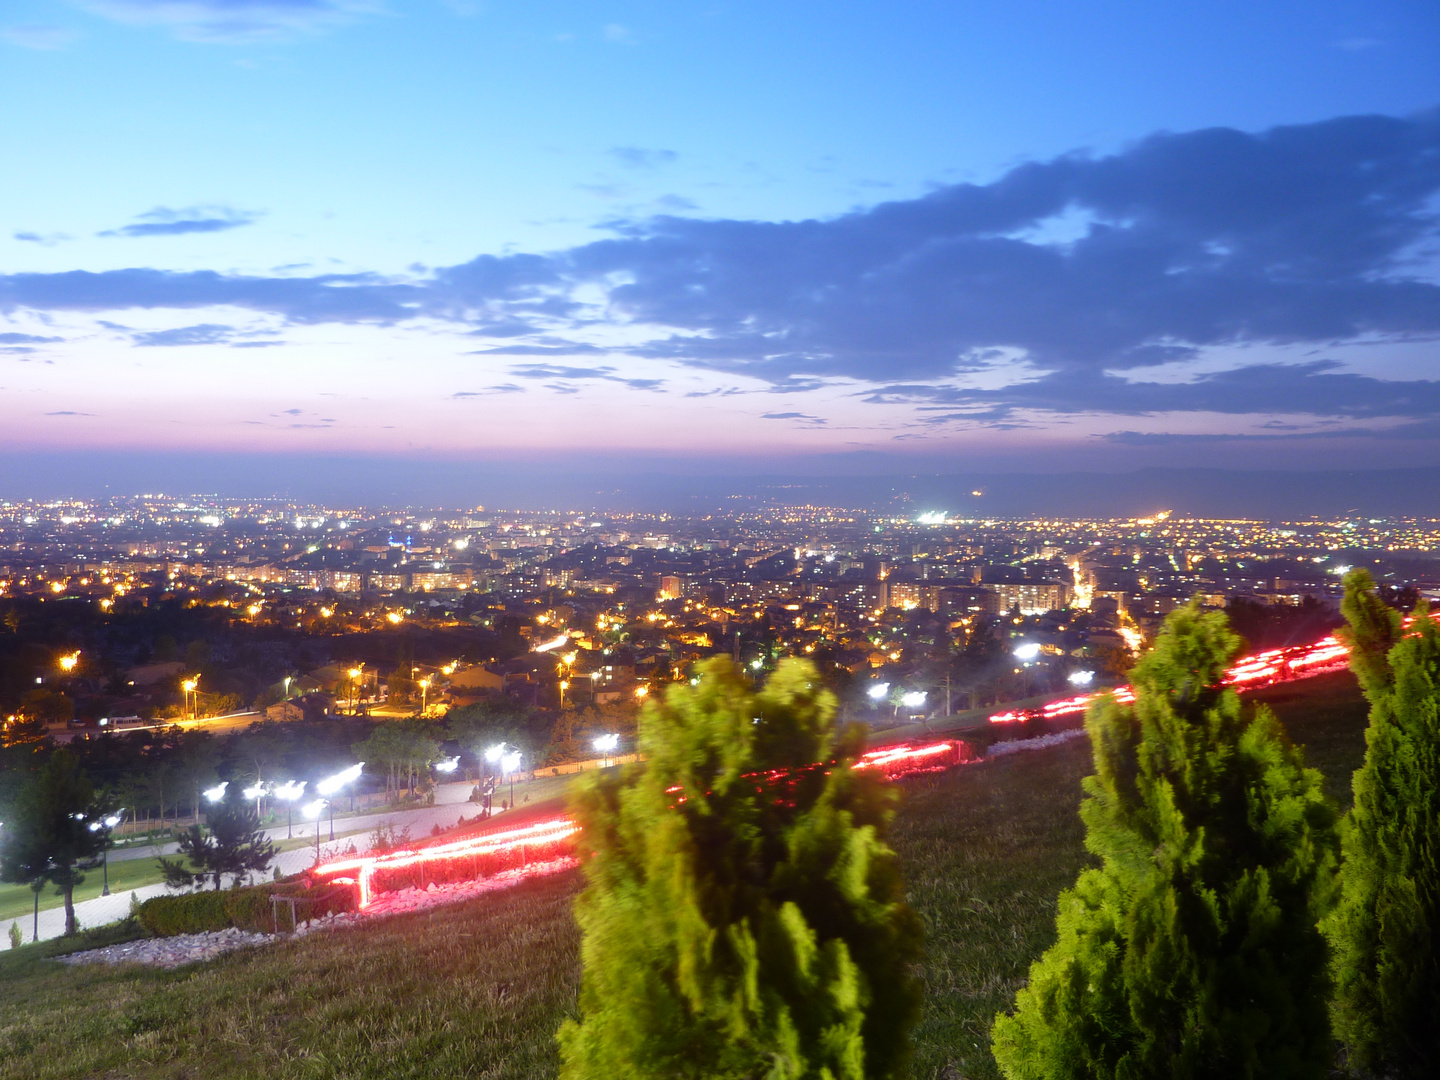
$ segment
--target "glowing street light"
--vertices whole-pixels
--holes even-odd
[[[182,680],[181,687],[183,693],[182,702],[182,715],[186,710],[186,702],[192,700],[194,705],[194,718],[198,719],[198,695],[197,690],[201,675],[197,673],[193,678]]]
[[[1072,672],[1068,677],[1067,681],[1073,685],[1078,686],[1088,686],[1092,684],[1095,676],[1094,671],[1084,670]]]
[[[265,782],[257,780],[256,783],[247,787],[242,790],[242,794],[248,800],[253,798],[256,802],[256,813],[258,818],[261,811],[261,799],[268,793]]]
[[[287,839],[293,838],[293,803],[303,795],[307,782],[290,780],[276,787],[272,794],[287,804]]]
[[[93,832],[104,831],[104,845],[102,849],[102,875],[103,881],[102,896],[110,896],[110,891],[108,885],[108,853],[111,832],[123,818],[125,811],[121,810],[89,824],[88,829]]]
[[[873,685],[867,689],[866,694],[873,701],[879,702],[887,695],[890,689],[890,685],[887,681]]]
[[[224,797],[228,786],[228,781],[224,781],[215,786],[204,790],[203,794],[207,801],[214,803],[221,801]]]
[[[1041,649],[1041,644],[1034,642],[1027,642],[1019,645],[1013,650],[1013,655],[1018,659],[1024,662],[1029,662],[1034,660],[1040,655]]]
[[[60,657],[58,662],[61,669],[67,673],[73,672],[77,665],[81,654],[78,650],[73,653]]]
[[[318,819],[325,808],[329,804],[329,800],[323,798],[314,800],[301,808],[304,816],[316,822],[315,835],[316,857],[317,863],[320,856],[320,830]],[[333,839],[333,815],[332,817],[332,841]]]
[[[364,762],[362,761],[317,783],[316,788],[317,793],[328,798],[338,792],[345,786],[359,778],[362,772]],[[334,841],[333,816],[333,802],[330,806],[330,840]],[[353,809],[353,792],[352,794],[352,811]]]
[[[594,749],[604,755],[602,762],[602,767],[607,767],[610,763],[609,758],[618,748],[620,737],[618,733],[611,733],[596,737],[593,741]]]
[[[926,691],[910,691],[903,694],[901,698],[901,703],[904,707],[912,709],[922,707],[925,703],[927,696]]]
[[[459,755],[457,755],[436,763],[434,767],[437,772],[449,774],[455,772],[458,766],[459,760]]]
[[[427,676],[419,680],[419,684],[422,690],[422,704],[421,717],[425,716],[428,708],[428,690],[431,684],[431,678]]]

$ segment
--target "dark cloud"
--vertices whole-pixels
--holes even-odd
[[[166,347],[217,344],[226,343],[235,331],[233,327],[215,324],[198,324],[192,326],[169,329],[159,331],[137,332],[132,335],[135,345],[143,347]]]
[[[248,225],[257,218],[255,214],[226,207],[196,207],[180,210],[158,207],[138,216],[137,221],[117,229],[103,231],[97,235],[104,237],[128,237],[132,238],[218,232]]]
[[[675,151],[664,149],[648,149],[630,146],[612,148],[608,153],[622,164],[632,168],[653,169],[672,163],[679,157]]]

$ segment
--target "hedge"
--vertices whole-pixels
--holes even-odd
[[[297,916],[315,918],[352,909],[354,905],[353,890],[326,885],[306,887],[302,878],[236,889],[216,890],[153,898],[140,905],[138,916],[141,924],[150,935],[160,937],[222,930],[232,927],[266,933],[275,931],[270,895],[280,894],[311,902],[297,904]],[[282,923],[289,924],[287,905],[280,913]],[[281,929],[293,929],[285,924]]]

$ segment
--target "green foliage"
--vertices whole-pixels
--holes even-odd
[[[9,929],[8,934],[11,948],[17,948],[23,943],[23,934],[18,924],[18,921],[12,921],[12,925]]]
[[[6,822],[0,852],[0,881],[35,884],[48,881],[58,887],[65,899],[67,935],[76,932],[72,890],[85,879],[82,872],[101,851],[105,842],[104,831],[88,828],[95,806],[95,789],[74,756],[66,747],[54,751],[26,784],[16,802],[12,819]]]
[[[992,1044],[999,1067],[1012,1080],[1079,1078],[1324,1077],[1333,1055],[1327,1013],[1326,947],[1315,923],[1331,904],[1336,856],[1335,811],[1322,795],[1320,775],[1303,764],[1266,707],[1243,713],[1237,695],[1216,685],[1240,645],[1220,613],[1205,615],[1193,604],[1172,615],[1151,651],[1131,673],[1138,700],[1127,708],[1106,697],[1086,717],[1097,773],[1085,780],[1081,812],[1088,849],[1102,860],[1059,897],[1058,942],[1031,967],[1029,985],[1018,994],[1015,1014],[996,1018]]]
[[[208,816],[208,832],[196,824],[182,831],[177,840],[182,859],[171,860],[160,856],[158,861],[167,884],[174,888],[201,884],[208,876],[217,890],[221,887],[224,875],[230,874],[235,885],[254,872],[262,872],[268,867],[276,849],[274,843],[266,839],[253,804],[242,795],[239,784],[230,784],[222,801],[212,807]]]
[[[896,858],[884,842],[896,792],[848,766],[859,749],[859,734],[836,730],[834,698],[818,687],[813,667],[803,661],[785,661],[759,693],[725,660],[704,666],[698,687],[678,686],[641,714],[639,747],[649,764],[589,778],[577,799],[589,887],[577,902],[584,970],[578,1019],[565,1022],[560,1033],[565,1077],[886,1077],[903,1070],[919,996],[909,968],[920,952],[920,925],[906,906]]]
[[[226,908],[227,893],[215,891],[206,891],[178,896],[154,897],[142,903],[138,915],[141,924],[151,936],[173,936],[179,934],[208,932],[228,928],[231,924]]]
[[[1400,616],[1377,599],[1370,575],[1361,569],[1347,576],[1343,609],[1348,621],[1351,664],[1371,705],[1365,762],[1353,777],[1354,805],[1343,826],[1342,900],[1325,925],[1333,949],[1336,990],[1333,1014],[1336,1032],[1348,1048],[1352,1063],[1367,1071],[1402,1077],[1431,1077],[1440,1072],[1440,834],[1440,633],[1422,601],[1412,632],[1402,636]]]

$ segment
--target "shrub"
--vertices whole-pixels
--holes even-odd
[[[17,948],[23,943],[23,934],[18,925],[18,921],[13,921],[8,933],[11,948]]]
[[[176,896],[153,897],[140,905],[139,918],[141,924],[150,935],[161,937],[221,930],[232,926],[225,906],[229,895],[222,891],[210,890]]]
[[[1336,855],[1335,814],[1321,794],[1319,773],[1305,768],[1268,709],[1243,712],[1237,695],[1217,683],[1240,646],[1222,614],[1202,615],[1194,604],[1171,615],[1151,652],[1131,672],[1137,700],[1129,709],[1106,697],[1086,716],[1097,774],[1085,780],[1086,847],[1103,861],[1058,898],[1058,942],[1033,965],[1013,1015],[995,1019],[992,1047],[1002,1072],[1012,1080],[1065,1080],[1071,1078],[1325,1077],[1333,1054],[1327,1015],[1327,954],[1317,923],[1333,896]]]
[[[1369,1072],[1402,1077],[1430,1077],[1440,1073],[1440,868],[1440,651],[1440,635],[1424,603],[1416,608],[1415,631],[1402,636],[1401,618],[1374,596],[1371,575],[1360,569],[1347,576],[1343,611],[1347,619],[1352,666],[1371,705],[1365,762],[1353,778],[1355,801],[1343,827],[1342,898],[1326,925],[1334,953],[1335,997],[1333,1012],[1336,1031],[1349,1050],[1352,1065]]]
[[[677,686],[642,715],[638,743],[649,764],[590,776],[578,801],[588,886],[575,907],[583,936],[583,974],[578,1020],[567,1020],[559,1033],[566,1077],[831,1077],[838,1080],[893,1076],[904,1069],[919,994],[909,969],[921,950],[918,922],[906,907],[895,855],[884,843],[895,791],[847,765],[860,748],[859,737],[835,729],[835,703],[808,662],[786,661],[757,694],[727,660],[703,666],[698,687]]]

